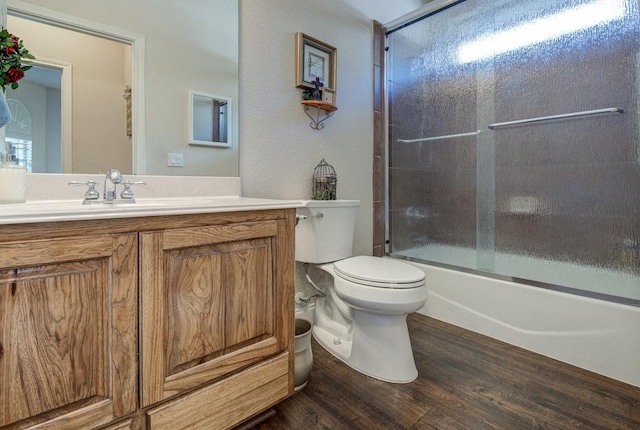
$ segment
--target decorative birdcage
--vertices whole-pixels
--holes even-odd
[[[322,159],[320,163],[315,167],[313,177],[313,187],[312,200],[336,200],[337,176],[335,169],[323,159]]]

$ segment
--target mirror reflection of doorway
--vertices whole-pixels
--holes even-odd
[[[191,91],[189,91],[189,144],[199,146],[209,146],[229,148],[231,145],[230,128],[231,120],[231,99],[227,97],[219,96]]]
[[[6,95],[13,120],[7,125],[5,138],[8,143],[15,147],[19,162],[27,167],[29,172],[38,173],[62,173],[62,132],[61,128],[62,110],[61,85],[62,79],[62,70],[50,67],[34,65],[20,82],[20,87],[16,90],[7,89]]]
[[[39,129],[43,122],[36,123],[36,109],[28,103],[24,102],[34,116],[33,171],[53,173],[94,173],[107,170],[115,166],[125,174],[133,173],[134,153],[133,140],[127,127],[127,116],[126,103],[123,94],[127,85],[132,86],[132,45],[111,37],[60,26],[55,22],[23,15],[10,9],[7,18],[7,27],[10,32],[19,35],[36,59],[35,65],[51,69],[62,69],[62,82],[57,126],[60,130],[61,162],[54,162],[53,157],[40,158],[36,151],[46,147],[35,142],[36,134],[53,136],[53,131]],[[21,99],[21,94],[38,72],[35,66],[26,73],[14,95],[7,93],[8,98]],[[47,150],[52,146],[47,142]],[[51,113],[50,120],[56,116]],[[69,99],[65,105],[65,96]],[[51,120],[50,125],[56,126]]]
[[[228,102],[224,100],[220,100],[208,97],[194,95],[193,100],[193,135],[194,140],[210,142],[216,142],[227,143],[227,110]]]

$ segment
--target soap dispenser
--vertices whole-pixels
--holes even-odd
[[[24,203],[26,200],[26,175],[27,171],[26,167],[19,165],[14,150],[16,148],[10,148],[7,152],[0,166],[0,204],[9,203]]]

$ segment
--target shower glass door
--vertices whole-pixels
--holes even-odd
[[[389,234],[391,255],[461,267],[563,287],[640,301],[640,152],[638,118],[638,84],[640,29],[637,0],[542,0],[534,2],[466,0],[387,34],[387,63],[389,135]]]

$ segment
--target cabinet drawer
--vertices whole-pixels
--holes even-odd
[[[133,421],[132,419],[128,419],[126,420],[109,426],[102,429],[100,430],[132,430],[134,429],[133,425]]]
[[[277,356],[251,367],[244,371],[153,409],[148,412],[150,430],[174,430],[199,428],[206,429],[228,429],[264,410],[288,396],[289,392],[289,377],[288,373],[289,359],[289,352],[284,352]]]
[[[146,414],[138,412],[132,417],[114,424],[112,424],[100,429],[101,430],[143,430],[147,429],[146,420]]]

